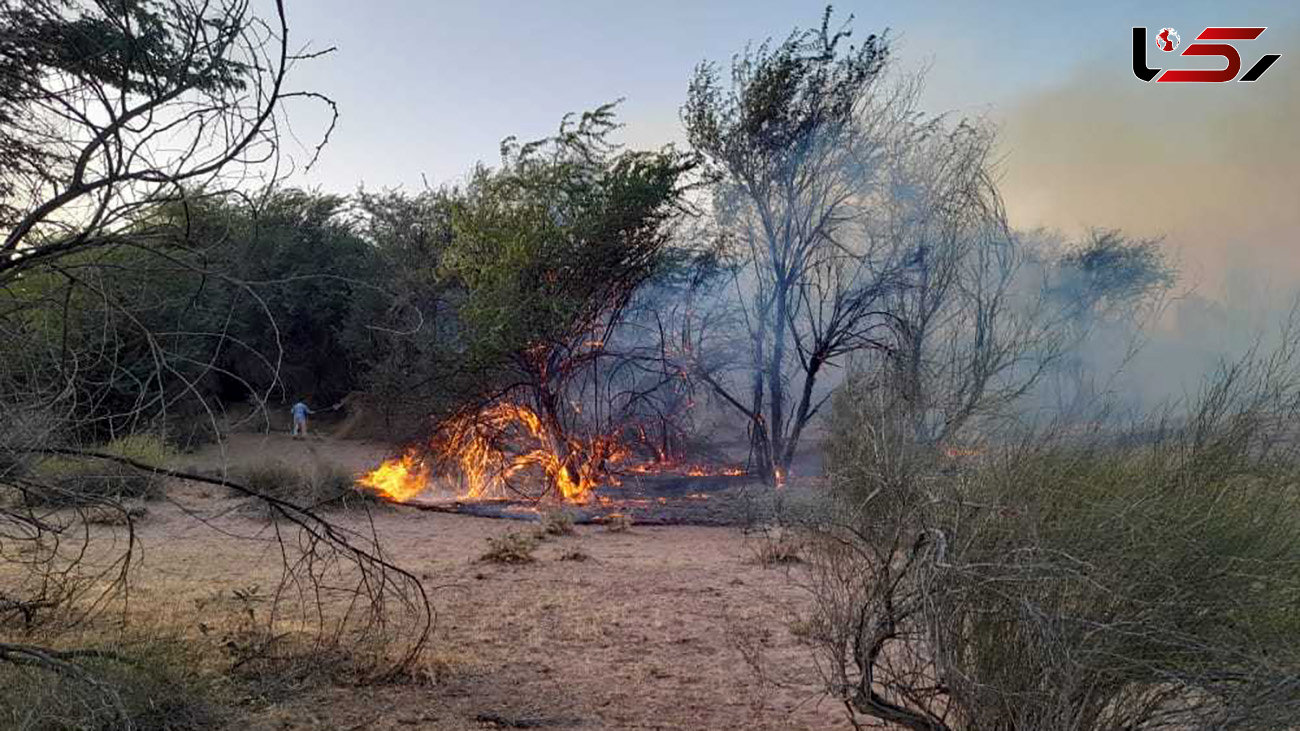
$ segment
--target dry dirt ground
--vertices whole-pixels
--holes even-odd
[[[509,566],[479,562],[488,537],[532,528],[517,521],[428,513],[406,508],[386,508],[374,512],[375,529],[396,562],[426,579],[438,617],[429,657],[439,669],[437,683],[321,689],[258,710],[241,729],[473,729],[496,728],[607,729],[813,729],[845,727],[838,707],[818,694],[818,675],[807,651],[791,632],[793,611],[804,599],[785,568],[764,567],[757,559],[758,541],[735,527],[643,526],[615,533],[598,526],[578,526],[576,534],[543,541],[532,564]],[[136,528],[143,551],[131,598],[136,607],[179,608],[220,592],[228,593],[273,580],[280,558],[268,542],[235,538],[265,533],[265,521],[232,507],[237,501],[220,489],[185,483],[174,488],[169,502],[155,505]],[[384,445],[323,439],[294,442],[282,436],[236,435],[226,444],[189,457],[185,467],[208,470],[276,458],[305,468],[326,460],[363,471],[384,454]],[[768,675],[756,674],[741,647],[760,649]],[[362,525],[357,513],[334,513],[341,522]],[[559,560],[576,549],[590,557],[585,561]],[[192,512],[212,516],[206,525],[193,519]]]

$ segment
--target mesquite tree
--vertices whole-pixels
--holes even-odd
[[[804,427],[817,411],[815,385],[823,368],[848,352],[877,344],[875,302],[894,277],[891,258],[882,252],[850,251],[844,239],[856,215],[854,202],[870,176],[871,161],[861,160],[875,137],[859,121],[885,66],[889,48],[884,36],[869,35],[860,46],[847,46],[850,30],[831,31],[829,7],[818,30],[797,31],[775,47],[768,42],[735,57],[729,90],[723,88],[715,64],[700,65],[691,84],[683,116],[691,145],[705,156],[717,181],[715,210],[732,239],[737,266],[736,288],[749,341],[749,393],[734,391],[699,361],[693,369],[748,420],[760,467],[768,475],[789,465]]]
[[[490,386],[470,410],[482,413],[484,404],[502,400],[525,404],[540,418],[549,448],[572,479],[602,469],[613,434],[636,400],[607,391],[609,382],[598,373],[642,356],[617,351],[614,346],[628,306],[639,289],[671,263],[671,222],[681,212],[694,157],[669,148],[648,152],[619,150],[607,137],[616,128],[611,104],[572,120],[567,117],[556,136],[524,145],[506,139],[500,168],[479,168],[454,206],[452,240],[446,253],[446,270],[463,293],[458,308],[466,339],[466,359],[481,371],[480,383]]]
[[[763,44],[740,55],[733,61],[730,87],[724,87],[714,65],[699,67],[682,114],[691,142],[709,162],[714,194],[713,207],[731,266],[733,285],[725,303],[693,321],[684,351],[691,371],[748,420],[753,454],[764,474],[777,475],[789,469],[805,429],[829,398],[825,375],[853,358],[875,371],[892,370],[888,381],[920,399],[933,392],[920,382],[937,377],[950,382],[947,392],[966,405],[915,403],[918,435],[938,444],[970,420],[979,405],[1012,398],[1033,383],[1053,349],[1042,340],[1049,329],[1043,319],[1019,316],[1035,309],[1026,303],[1018,276],[1026,260],[1024,248],[1008,226],[990,170],[991,131],[985,125],[924,115],[916,108],[920,80],[887,75],[888,45],[884,36],[869,35],[861,45],[849,46],[850,30],[831,31],[829,7],[819,29],[795,32],[779,45]],[[743,332],[743,342],[726,342],[727,330]],[[950,421],[929,424],[942,412]]]
[[[804,430],[828,398],[823,376],[855,353],[878,352],[896,360],[911,358],[914,373],[928,329],[923,322],[941,308],[952,310],[959,294],[983,289],[982,303],[996,307],[1019,265],[988,170],[989,133],[977,125],[947,126],[942,118],[927,117],[916,110],[917,81],[886,79],[888,45],[885,36],[870,35],[859,46],[848,45],[850,30],[831,31],[829,7],[819,29],[795,32],[779,45],[763,44],[735,58],[729,89],[722,85],[715,65],[698,68],[683,114],[691,143],[704,155],[714,176],[714,210],[733,264],[732,322],[741,324],[746,337],[744,371],[749,385],[742,390],[726,372],[728,364],[698,324],[689,351],[691,370],[748,419],[754,453],[762,471],[770,475],[789,469]],[[916,292],[934,296],[919,302]]]

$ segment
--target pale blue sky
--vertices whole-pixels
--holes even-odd
[[[1022,225],[1121,226],[1143,234],[1165,234],[1203,268],[1241,262],[1243,248],[1286,264],[1299,261],[1300,208],[1292,204],[1300,160],[1300,2],[1252,0],[1228,2],[879,2],[856,0],[836,3],[836,18],[853,14],[856,37],[890,27],[900,68],[928,67],[925,110],[983,116],[1002,126],[1004,191],[1013,220]],[[824,2],[809,0],[659,0],[651,2],[572,0],[445,2],[438,0],[290,0],[293,42],[338,47],[336,54],[302,65],[296,84],[333,96],[341,108],[340,124],[318,167],[293,182],[339,192],[388,186],[455,183],[475,161],[496,162],[499,140],[509,134],[531,139],[552,132],[562,115],[622,97],[627,142],[650,147],[681,138],[677,115],[693,67],[705,58],[725,63],[750,40],[785,36],[793,27],[817,24]],[[1245,65],[1265,51],[1284,56],[1257,84],[1203,85],[1143,84],[1130,73],[1130,27],[1176,27],[1187,44],[1206,25],[1266,25],[1271,29],[1253,46],[1241,46]],[[295,132],[309,140],[320,122],[310,109],[295,109]]]
[[[340,47],[336,55],[304,65],[296,77],[301,85],[331,94],[340,104],[343,118],[326,158],[307,180],[331,189],[348,189],[363,179],[367,185],[418,184],[423,173],[435,182],[455,178],[478,159],[495,160],[498,141],[506,135],[539,136],[553,129],[561,115],[624,96],[629,141],[646,144],[678,138],[677,115],[692,68],[704,58],[725,62],[749,40],[784,36],[793,26],[815,24],[825,3],[813,0],[659,0],[647,3],[570,0],[445,2],[440,0],[300,0],[289,4],[294,40]],[[1211,23],[1283,25],[1300,18],[1300,2],[1004,2],[872,2],[860,0],[835,4],[839,19],[854,13],[857,36],[889,26],[898,39],[897,58],[905,68],[929,63],[926,108],[999,116],[1019,98],[1060,82],[1074,69],[1097,58],[1114,62],[1107,72],[1137,84],[1129,72],[1129,27],[1135,25],[1197,29]],[[309,116],[300,114],[303,135],[310,129]]]

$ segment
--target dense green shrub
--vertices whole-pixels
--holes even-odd
[[[126,499],[157,500],[164,496],[165,478],[160,474],[126,464],[98,458],[69,455],[51,455],[35,461],[31,468],[31,481],[34,485],[25,495],[29,503],[74,506]],[[148,434],[136,434],[119,438],[100,448],[88,450],[131,459],[142,464],[165,467],[173,457],[173,453],[160,437]]]
[[[941,448],[909,441],[905,410],[878,393],[845,391],[835,402],[829,452],[836,507],[833,519],[809,536],[813,608],[801,626],[822,662],[828,688],[860,723],[869,718],[938,731],[985,729],[1290,729],[1300,708],[1300,448],[1290,428],[1300,410],[1300,383],[1279,359],[1249,358],[1219,374],[1183,414],[1150,419],[1136,428],[1104,427],[989,440],[982,453],[945,456]]]

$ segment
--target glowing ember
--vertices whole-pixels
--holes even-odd
[[[737,476],[745,474],[744,468],[738,467],[724,467],[716,468],[696,465],[690,467],[683,471],[683,474],[690,476]]]
[[[687,465],[682,465],[669,461],[656,461],[636,464],[621,468],[622,472],[638,474],[678,474],[686,476],[740,476],[746,474],[745,468],[737,466],[723,466],[719,467],[695,464]]]

